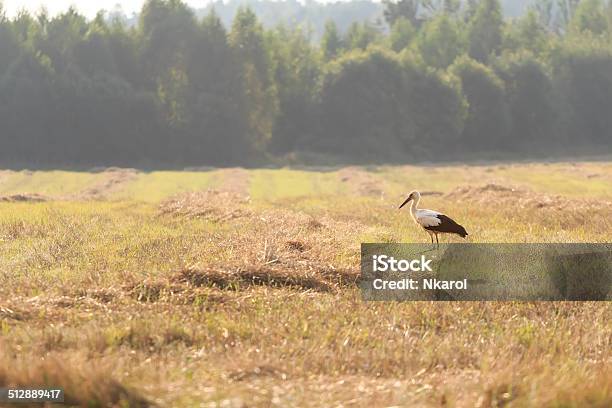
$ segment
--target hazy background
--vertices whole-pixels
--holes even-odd
[[[3,2],[8,15],[12,16],[16,14],[19,10],[24,9],[30,12],[37,12],[43,7],[47,9],[50,15],[55,15],[65,11],[72,6],[76,7],[84,16],[91,18],[95,16],[97,12],[103,9],[109,11],[120,9],[128,15],[139,12],[144,2],[143,0],[93,0],[81,0],[77,1],[73,0],[4,0]],[[206,0],[188,0],[184,2],[193,7],[204,7],[207,2]]]
[[[72,6],[77,8],[84,15],[90,18],[94,17],[99,10],[116,11],[120,10],[129,16],[140,11],[145,0],[124,0],[120,1],[114,0],[76,1],[72,0],[4,0],[4,5],[8,15],[12,16],[22,9],[32,12],[37,12],[44,6],[52,16],[60,13]],[[239,0],[220,1],[202,0],[185,0],[184,2],[196,10],[206,9],[212,5],[218,9],[235,10],[237,5],[249,5],[255,8],[259,5],[265,8],[288,9],[302,9],[310,7],[314,1],[289,1],[285,2],[277,1]],[[534,2],[531,0],[502,0],[503,11],[508,15],[514,16],[522,13],[528,4]],[[375,9],[382,13],[383,5],[381,1],[352,1],[348,0],[336,1],[323,0],[318,2],[324,4],[360,3],[373,5]],[[276,14],[270,18],[286,18],[286,16]]]
[[[411,0],[377,3],[362,1],[336,3],[260,1],[217,3],[151,0],[136,2],[80,2],[78,9],[68,9],[69,1],[45,2],[46,11],[39,8],[41,1],[5,2],[6,14],[0,21],[0,167],[78,167],[100,165],[147,167],[179,167],[205,165],[325,164],[556,157],[610,154],[612,142],[612,3],[607,0],[543,0],[521,1],[477,0]]]

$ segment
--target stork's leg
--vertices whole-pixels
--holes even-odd
[[[435,249],[434,238],[434,233],[432,231],[426,230],[426,231],[430,236],[432,247],[424,252],[434,251],[433,250]]]
[[[439,244],[438,235],[439,234],[435,233],[436,241],[436,248],[439,249]]]

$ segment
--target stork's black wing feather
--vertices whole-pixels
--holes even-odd
[[[433,226],[425,227],[425,229],[436,232],[443,233],[453,233],[465,238],[468,234],[464,227],[459,224],[449,217],[443,214],[437,214],[436,217],[441,221],[439,225]]]

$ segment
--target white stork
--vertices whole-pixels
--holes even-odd
[[[417,209],[421,196],[418,191],[412,191],[407,198],[401,205],[399,209],[405,206],[408,202],[412,201],[410,208],[410,212],[415,222],[422,227],[425,231],[429,233],[432,243],[435,235],[437,247],[439,245],[438,234],[443,233],[456,234],[464,238],[468,235],[464,227],[455,222],[453,219],[441,213],[432,210],[424,209]]]

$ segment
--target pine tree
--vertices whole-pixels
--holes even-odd
[[[486,62],[491,54],[495,54],[499,51],[502,44],[502,36],[503,22],[501,8],[499,0],[482,0],[469,23],[468,30],[469,54],[473,59],[482,62]]]

